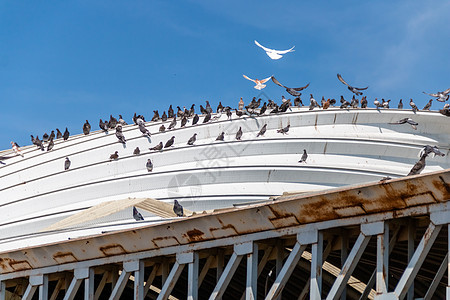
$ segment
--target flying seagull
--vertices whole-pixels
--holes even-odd
[[[287,54],[285,53],[296,51],[294,50],[295,46],[287,50],[276,50],[264,47],[255,40],[256,41],[254,41],[257,46],[263,49],[270,58],[274,60],[278,60],[278,59],[282,58],[283,54]]]
[[[340,74],[337,74],[338,79],[344,84],[348,87],[349,90],[359,96],[363,94],[363,93],[359,91],[363,90],[365,90],[369,87],[368,86],[364,88],[359,88],[351,86],[347,83],[344,80]]]
[[[174,213],[178,216],[176,217],[182,217],[184,214],[182,205],[176,200],[174,200],[174,204],[173,209]]]
[[[265,83],[272,78],[272,76],[261,80],[256,79],[252,79],[245,75],[243,75],[244,78],[248,80],[252,81],[257,84],[253,87],[256,88],[254,89],[261,90],[267,86],[263,83]]]
[[[136,208],[136,207],[133,206],[133,217],[136,221],[140,221],[144,220],[143,216],[141,214]]]
[[[287,92],[291,95],[295,97],[297,97],[301,95],[302,94],[298,92],[301,91],[308,87],[310,83],[309,83],[305,86],[298,88],[289,88],[283,85],[273,76],[271,78],[273,82],[281,87],[285,88]]]
[[[419,124],[418,123],[414,121],[410,118],[403,118],[396,122],[391,122],[387,124],[397,125],[400,124],[404,124],[406,123],[411,125],[413,129],[417,130],[417,127],[415,127]]]
[[[436,100],[440,102],[444,102],[448,100],[449,98],[450,88],[442,92],[432,93],[432,94],[424,92],[423,93],[433,97],[434,97],[438,98]]]

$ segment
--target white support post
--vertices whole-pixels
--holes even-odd
[[[399,299],[403,299],[406,295],[409,288],[421,266],[425,258],[432,246],[442,227],[442,225],[435,225],[432,223],[430,223],[417,248],[412,258],[403,274],[398,283],[396,289],[395,287],[394,293]]]
[[[258,246],[255,242],[251,245],[253,246],[253,250],[251,253],[247,254],[247,267],[246,290],[246,299],[249,300],[256,300],[257,298],[257,290],[258,268]]]
[[[329,292],[329,293],[326,299],[331,300],[331,299],[336,300],[339,298],[341,293],[358,262],[368,243],[370,239],[370,236],[366,236],[361,232],[356,241],[346,261]]]
[[[109,300],[119,300],[122,293],[124,289],[131,274],[131,271],[128,271],[122,270],[122,272],[119,277],[115,285],[109,298]]]
[[[265,300],[269,300],[277,298],[281,293],[285,285],[293,271],[299,260],[303,252],[306,248],[306,245],[302,245],[297,241],[281,270],[274,283],[266,296]]]
[[[310,275],[310,299],[319,300],[321,299],[322,283],[322,275],[323,253],[323,232],[317,232],[317,241],[311,245],[311,249],[312,255]]]
[[[180,275],[183,270],[185,265],[193,262],[194,256],[193,252],[188,252],[190,253],[185,253],[177,254],[176,260],[168,276],[166,281],[163,286],[157,298],[159,300],[167,299],[172,291]]]
[[[264,268],[274,248],[273,247],[269,247],[264,250],[264,254],[260,261],[258,265],[256,281],[258,279]],[[245,290],[240,299],[240,300],[244,300],[246,295],[246,291]]]
[[[196,300],[198,299],[199,277],[199,256],[198,252],[194,252],[193,255],[193,260],[192,262],[188,264],[188,300]]]
[[[43,284],[39,285],[39,300],[48,300],[49,292],[49,283],[48,276],[46,273],[43,277],[42,283]]]
[[[6,300],[6,283],[5,281],[1,281],[0,284],[0,300]]]
[[[252,252],[253,247],[251,242],[247,243],[234,245],[234,251],[224,270],[217,283],[212,293],[209,298],[210,300],[217,299],[221,299],[234,273],[238,267],[242,259],[243,255],[245,255]]]
[[[411,217],[408,222],[407,232],[408,262],[408,264],[411,260],[415,250],[414,239],[415,241],[415,226],[414,221]],[[413,300],[414,298],[414,281],[413,281],[408,291],[407,296],[407,300]]]
[[[44,281],[44,276],[42,275],[38,275],[34,276],[30,276],[29,279],[29,283],[22,298],[24,300],[30,300],[32,299],[35,292],[38,287],[43,285]]]
[[[431,300],[444,274],[447,269],[448,260],[448,256],[449,254],[447,253],[444,258],[436,274],[423,299],[426,300]]]
[[[134,300],[143,300],[145,296],[144,295],[144,276],[145,266],[143,261],[137,261],[136,265],[137,269],[135,270],[134,271]]]
[[[87,268],[82,268],[78,269],[74,269],[74,276],[68,288],[64,297],[64,300],[73,300],[83,280],[89,277],[89,269]]]
[[[95,290],[95,281],[94,283],[95,272],[94,268],[89,268],[88,273],[88,277],[84,279],[85,283],[84,298],[86,300],[94,300]]]
[[[377,235],[377,260],[376,283],[376,289],[377,295],[384,294],[388,293],[388,280],[389,258],[389,224],[386,222],[384,222],[384,232]]]

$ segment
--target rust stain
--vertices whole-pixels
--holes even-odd
[[[99,248],[99,249],[105,256],[109,256],[123,254],[127,253],[123,247],[119,244],[113,244],[105,246]]]
[[[30,269],[32,268],[28,261],[22,260],[24,261],[15,261],[11,260],[8,264],[10,265],[10,267],[16,271],[18,271]]]
[[[78,261],[74,254],[70,252],[58,252],[53,255],[53,259],[59,263],[66,263],[71,262]]]
[[[155,247],[163,247],[170,246],[176,244],[181,244],[178,239],[174,236],[166,236],[164,237],[158,237],[154,238],[151,240]]]
[[[189,241],[190,242],[192,242],[204,240],[203,235],[204,237],[204,232],[201,231],[197,229],[193,229],[186,232],[187,233],[182,236],[186,237]]]

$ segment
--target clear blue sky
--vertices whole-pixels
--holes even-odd
[[[346,81],[356,86],[370,86],[366,93],[371,107],[375,97],[391,99],[395,107],[400,98],[413,98],[420,108],[430,99],[421,91],[436,92],[449,88],[450,27],[448,21],[450,1],[300,1],[167,1],[2,1],[0,5],[0,92],[2,129],[0,133],[0,149],[10,148],[11,139],[22,145],[30,144],[30,134],[41,136],[58,127],[62,130],[67,126],[71,133],[80,133],[86,119],[98,130],[98,119],[120,114],[129,122],[135,111],[150,119],[156,108],[162,113],[170,104],[184,106],[203,104],[208,99],[214,107],[220,100],[225,105],[236,106],[240,96],[248,103],[259,92],[241,74],[254,78],[264,78],[274,74],[284,85],[295,87],[312,82],[301,98],[307,103],[311,92],[318,101],[322,96],[339,99],[340,94],[349,99],[352,94],[336,79],[336,73],[341,73]],[[276,49],[287,49],[295,45],[295,51],[276,61],[270,59],[253,43],[255,39],[265,46]],[[270,82],[263,91],[271,98],[279,102],[282,95],[289,96],[283,89]],[[435,101],[432,109],[439,109],[444,105]]]

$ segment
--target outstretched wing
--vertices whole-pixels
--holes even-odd
[[[302,91],[302,90],[307,88],[308,87],[310,83],[309,82],[306,86],[298,88],[292,88],[296,91]]]
[[[364,88],[361,88],[353,87],[358,90],[365,90],[369,87],[368,86]]]
[[[433,97],[438,97],[438,95],[436,94],[432,94],[424,92],[423,93]],[[450,89],[449,88],[449,90],[450,90]]]
[[[256,41],[254,41],[256,45],[263,49],[264,51],[269,52],[274,51],[276,50],[270,49],[265,47],[260,44],[255,40]]]
[[[450,88],[446,90],[442,92],[442,93],[446,95],[450,93]]]
[[[263,84],[270,80],[272,77],[272,76],[269,77],[261,80],[259,81]]]
[[[344,80],[340,74],[337,74],[337,76],[339,80],[340,81],[344,84],[350,87],[350,85],[344,81]]]
[[[252,79],[245,75],[243,75],[244,78],[248,80],[252,81],[256,83],[256,81]]]
[[[295,47],[294,45],[293,47],[287,50],[272,50],[274,51],[278,54],[287,54],[285,53],[296,51],[292,49],[296,48]]]
[[[287,88],[279,82],[273,75],[271,78],[274,83],[281,87]]]

